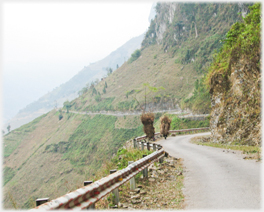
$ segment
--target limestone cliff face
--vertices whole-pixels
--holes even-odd
[[[204,71],[206,66],[208,66],[211,61],[211,55],[213,51],[220,48],[222,44],[218,41],[224,38],[231,25],[238,21],[242,20],[240,12],[244,15],[248,12],[247,4],[243,3],[227,4],[211,3],[207,4],[189,3],[163,2],[157,4],[155,8],[156,10],[156,14],[155,18],[151,20],[151,23],[143,41],[142,42],[142,49],[154,44],[158,44],[163,51],[168,53],[171,57],[180,52],[177,60],[183,64],[186,64],[195,62],[196,71],[200,72]]]
[[[211,138],[213,142],[226,143],[231,142],[252,145],[259,145],[261,142],[261,104],[260,106],[261,98],[261,73],[256,65],[257,61],[253,61],[246,57],[242,57],[231,65],[231,72],[229,76],[224,76],[221,74],[214,75],[211,79],[211,87],[210,91],[211,95],[211,106],[212,106],[210,123],[211,133]]]
[[[174,14],[176,10],[177,6],[178,3],[172,2],[170,3],[168,3],[160,4],[159,9],[159,11],[164,11],[162,12],[158,12],[156,18],[155,32],[156,34],[157,39],[156,40],[158,44],[161,44],[164,36],[163,35],[166,31],[168,27],[167,24],[167,23],[172,24],[174,18]]]

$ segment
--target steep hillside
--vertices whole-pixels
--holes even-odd
[[[211,67],[207,78],[207,82],[210,87],[211,100],[212,106],[210,125],[212,134],[211,141],[220,143],[233,142],[234,144],[251,145],[261,145],[261,74],[260,47],[261,13],[260,4],[256,4],[250,8],[250,14],[245,18],[243,22],[234,24],[228,33],[223,47],[215,59]]]
[[[140,110],[145,107],[145,101],[148,110],[176,108],[181,100],[195,95],[195,84],[204,74],[206,66],[196,67],[201,61],[203,65],[208,63],[212,57],[213,51],[220,49],[219,38],[224,38],[229,26],[241,17],[236,12],[243,11],[244,5],[238,4],[195,4],[163,3],[158,5],[157,10],[158,14],[151,24],[140,49],[134,52],[129,60],[107,77],[100,81],[95,81],[82,90],[79,97],[69,102],[65,102],[65,109],[70,106],[72,110],[82,111],[119,110]],[[84,180],[92,180],[93,176],[105,161],[109,160],[116,151],[120,147],[129,139],[143,134],[142,127],[138,116],[127,116],[121,117],[101,115],[90,115],[69,113],[53,110],[30,123],[12,131],[4,137],[4,208],[27,208],[32,207],[36,198],[48,196],[52,199],[80,186]],[[196,123],[180,120],[175,116],[169,116],[173,119],[172,128],[176,129],[184,127],[207,126],[208,122],[200,122]],[[177,20],[183,20],[183,32],[178,34]],[[172,38],[180,41],[176,43],[170,43],[170,35],[177,34]],[[193,9],[193,18],[188,19],[189,9]],[[159,126],[157,122],[161,114],[157,114],[154,126]],[[211,30],[205,30],[202,26],[211,25]],[[226,14],[233,15],[232,18],[226,18]],[[207,25],[203,24],[207,19]]]
[[[121,117],[101,115],[84,115],[69,113],[63,113],[63,118],[59,121],[59,112],[54,110],[11,132],[4,137],[4,175],[3,202],[4,208],[27,208],[34,207],[35,203],[35,199],[48,196],[53,199],[66,193],[82,186],[83,181],[88,180],[93,180],[96,173],[105,162],[110,160],[117,150],[122,147],[127,140],[138,136],[143,135],[143,127],[140,120],[140,116],[121,116]],[[193,128],[200,127],[208,127],[208,121],[196,121],[184,119],[180,119],[175,115],[168,115],[172,120],[171,129]],[[156,114],[155,121],[155,125],[156,131],[159,131],[159,119],[162,114]]]
[[[123,117],[118,118],[113,116],[97,115],[93,116],[73,114],[64,114],[63,119],[59,120],[59,112],[53,110],[30,123],[13,131],[4,137],[4,180],[3,199],[5,208],[23,208],[34,207],[34,199],[46,196],[53,198],[62,195],[81,186],[83,181],[92,179],[92,177],[101,166],[103,162],[109,160],[116,151],[128,140],[133,137],[143,134],[142,127],[138,117],[132,116],[123,121]],[[129,128],[125,128],[120,122],[125,125],[129,125]]]
[[[144,36],[143,34],[139,36],[134,38],[133,38],[122,46],[113,52],[108,56],[100,61],[96,62],[84,67],[80,72],[67,82],[54,89],[54,90],[41,97],[36,101],[30,104],[25,108],[19,111],[19,113],[11,120],[9,122],[13,130],[14,129],[33,120],[35,118],[51,110],[55,107],[61,107],[66,100],[72,100],[78,96],[78,93],[86,84],[101,78],[106,75],[107,71],[105,70],[108,68],[116,69],[117,65],[121,66],[124,62],[124,59],[127,59],[135,49],[139,48]]]
[[[71,103],[72,109],[84,111],[109,110],[141,110],[145,102],[145,97],[148,104],[146,108],[150,110],[161,109],[177,108],[180,102],[193,96],[198,88],[195,84],[201,84],[200,78],[207,72],[209,65],[212,60],[214,52],[219,50],[222,44],[220,39],[224,39],[227,32],[234,22],[242,20],[240,12],[244,15],[248,12],[247,4],[202,4],[158,3],[156,8],[157,14],[154,20],[153,19],[142,43],[141,49],[134,53],[128,61],[113,74],[108,77],[94,86],[87,87],[86,92]],[[210,111],[210,104],[209,91],[207,91],[206,97],[199,100],[195,108],[187,107],[194,109],[198,112],[207,113]],[[145,89],[144,82],[157,88],[162,87],[166,89],[160,89],[156,92],[149,92],[148,88],[146,89],[147,95],[145,95]]]

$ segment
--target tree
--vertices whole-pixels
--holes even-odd
[[[97,85],[100,81],[98,78],[95,80],[95,85]]]
[[[92,89],[92,97],[94,94],[97,95],[97,91],[94,86]]]
[[[8,133],[9,133],[11,128],[10,123],[7,127]]]
[[[111,75],[113,71],[111,67],[106,69],[107,71],[107,76]]]
[[[60,121],[63,117],[63,115],[61,114],[59,114],[59,119]]]
[[[60,114],[59,115],[59,119],[60,121],[63,117],[62,112],[62,110],[59,110]]]
[[[107,88],[107,83],[105,81],[105,88]]]
[[[117,63],[116,69],[120,68],[119,67],[119,65]]]
[[[72,106],[68,100],[65,102],[63,103],[65,104],[63,104],[67,111],[68,114],[69,110],[71,107]]]
[[[150,83],[143,83],[143,88],[139,90],[135,90],[136,92],[137,93],[138,93],[143,90],[145,91],[144,98],[144,106],[140,104],[135,95],[134,99],[137,101],[138,105],[140,105],[141,109],[145,112],[146,111],[147,99],[148,94],[150,94],[152,92],[156,92],[162,89],[163,91],[165,88],[161,86],[159,87],[153,87],[148,84]],[[148,87],[148,92],[147,90]]]
[[[96,102],[102,101],[101,100],[101,96],[99,92],[95,97]]]
[[[128,61],[128,63],[131,63],[136,60],[141,56],[141,51],[138,49],[133,52],[135,53],[133,53]]]
[[[147,95],[152,92],[156,92],[161,89],[163,89],[164,91],[165,88],[161,86],[157,88],[158,87],[153,87],[148,84],[150,83],[143,83],[143,84],[145,91],[145,96],[144,94],[145,100],[145,104],[144,111],[146,111],[147,96]],[[147,94],[147,87],[149,90],[149,91]]]
[[[106,91],[105,86],[103,89],[103,92],[105,95]]]

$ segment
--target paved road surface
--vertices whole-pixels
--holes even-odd
[[[183,192],[185,196],[186,209],[261,209],[261,162],[257,162],[253,160],[244,160],[241,155],[230,152],[223,152],[223,149],[216,148],[192,144],[189,142],[190,138],[200,135],[207,135],[210,133],[202,133],[194,135],[185,135],[173,137],[168,137],[167,140],[158,141],[172,157],[183,158],[183,164],[186,168],[186,172],[184,174],[184,188]]]

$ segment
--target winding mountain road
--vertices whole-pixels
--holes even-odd
[[[189,142],[191,138],[201,135],[208,135],[211,133],[199,133],[201,134],[189,135],[185,135],[173,137],[168,137],[167,140],[158,141],[171,156],[179,158],[183,158],[183,166],[185,167],[184,180],[184,187],[183,192],[185,196],[186,209],[261,209],[261,162],[257,162],[254,160],[244,160],[242,156],[232,151],[223,151],[223,149],[193,144]]]
[[[118,116],[141,115],[142,113],[142,111],[129,111],[125,112],[121,111],[108,111],[90,112],[92,111],[83,112],[70,110],[69,112],[72,113],[86,115],[107,115]],[[182,111],[176,110],[161,110],[157,111],[153,111],[153,113],[163,113],[167,112],[169,114],[177,114],[179,118],[205,118],[210,114],[197,114],[187,113]],[[66,113],[66,110],[61,110],[65,113]],[[57,111],[59,110],[58,108]]]

